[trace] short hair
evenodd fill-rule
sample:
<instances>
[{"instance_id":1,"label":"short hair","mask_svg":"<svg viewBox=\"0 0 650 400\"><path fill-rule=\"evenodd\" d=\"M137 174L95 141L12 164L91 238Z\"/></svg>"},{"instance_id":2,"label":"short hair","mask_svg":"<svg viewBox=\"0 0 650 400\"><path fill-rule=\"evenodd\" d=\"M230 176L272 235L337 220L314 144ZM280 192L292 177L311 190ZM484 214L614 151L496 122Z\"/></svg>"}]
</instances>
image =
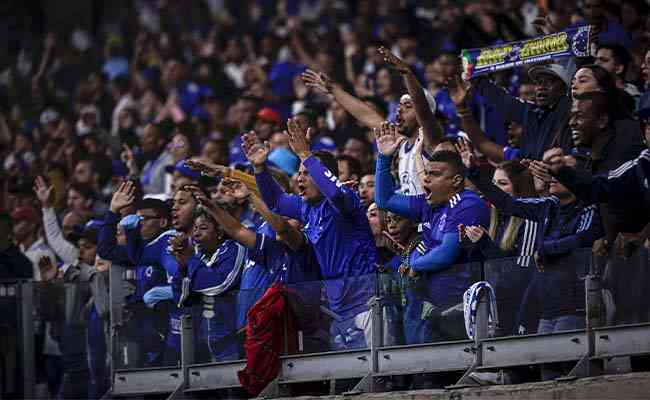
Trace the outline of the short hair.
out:
<instances>
[{"instance_id":1,"label":"short hair","mask_svg":"<svg viewBox=\"0 0 650 400\"><path fill-rule=\"evenodd\" d=\"M311 154L318 159L326 168L330 170L334 176L338 177L339 173L338 164L337 160L333 154L329 152L322 150L316 151Z\"/></svg>"},{"instance_id":2,"label":"short hair","mask_svg":"<svg viewBox=\"0 0 650 400\"><path fill-rule=\"evenodd\" d=\"M81 233L80 239L83 239L93 244L97 245L98 241L98 229L96 228L86 228L87 229L84 229L82 235Z\"/></svg>"},{"instance_id":3,"label":"short hair","mask_svg":"<svg viewBox=\"0 0 650 400\"><path fill-rule=\"evenodd\" d=\"M455 152L445 150L443 151L436 152L428 158L429 162L439 162L448 164L456 174L466 177L467 173L466 169L459 154Z\"/></svg>"},{"instance_id":4,"label":"short hair","mask_svg":"<svg viewBox=\"0 0 650 400\"><path fill-rule=\"evenodd\" d=\"M344 161L348 163L349 168L350 172L352 175L356 175L360 178L362 175L362 168L360 162L355 158L344 154L336 157L337 162L340 161Z\"/></svg>"},{"instance_id":5,"label":"short hair","mask_svg":"<svg viewBox=\"0 0 650 400\"><path fill-rule=\"evenodd\" d=\"M604 114L609 115L609 110L608 110L610 102L607 95L602 92L586 92L581 94L574 97L574 100L591 101L593 110L597 114Z\"/></svg>"},{"instance_id":6,"label":"short hair","mask_svg":"<svg viewBox=\"0 0 650 400\"><path fill-rule=\"evenodd\" d=\"M139 201L136 205L136 210L140 210L149 209L153 210L162 218L171 219L171 210L168 204L162 200L151 198L146 198Z\"/></svg>"},{"instance_id":7,"label":"short hair","mask_svg":"<svg viewBox=\"0 0 650 400\"><path fill-rule=\"evenodd\" d=\"M89 185L76 182L72 182L69 186L69 190L73 190L77 192L83 197L88 200L93 200L97 197L92 187Z\"/></svg>"},{"instance_id":8,"label":"short hair","mask_svg":"<svg viewBox=\"0 0 650 400\"><path fill-rule=\"evenodd\" d=\"M607 49L611 51L616 63L623 65L623 70L621 74L624 76L627 70L628 66L632 60L632 58L630 54L626 48L619 44L611 43L604 43L599 46L598 50Z\"/></svg>"}]
</instances>

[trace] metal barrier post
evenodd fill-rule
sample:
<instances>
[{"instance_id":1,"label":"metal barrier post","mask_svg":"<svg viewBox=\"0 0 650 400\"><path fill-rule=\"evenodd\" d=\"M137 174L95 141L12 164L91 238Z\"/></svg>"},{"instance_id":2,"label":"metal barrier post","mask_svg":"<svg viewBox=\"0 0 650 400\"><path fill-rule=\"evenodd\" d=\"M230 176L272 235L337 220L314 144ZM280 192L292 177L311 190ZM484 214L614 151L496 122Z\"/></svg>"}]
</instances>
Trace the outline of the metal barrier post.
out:
<instances>
[{"instance_id":1,"label":"metal barrier post","mask_svg":"<svg viewBox=\"0 0 650 400\"><path fill-rule=\"evenodd\" d=\"M20 300L20 328L22 335L21 343L23 392L24 398L30 398L34 395L33 391L35 383L35 377L34 362L35 358L34 339L34 283L31 281L26 281L16 285L17 290L19 291L18 296Z\"/></svg>"},{"instance_id":2,"label":"metal barrier post","mask_svg":"<svg viewBox=\"0 0 650 400\"><path fill-rule=\"evenodd\" d=\"M603 374L603 360L592 359L595 353L595 336L594 329L602 325L602 290L601 277L596 258L592 255L588 273L585 277L584 281L585 287L585 328L588 347L588 352L580 359L576 365L564 379L573 379Z\"/></svg>"},{"instance_id":3,"label":"metal barrier post","mask_svg":"<svg viewBox=\"0 0 650 400\"><path fill-rule=\"evenodd\" d=\"M482 291L479 296L476 319L476 328L473 346L467 350L473 352L474 360L472 364L458 381L455 385L447 387L449 389L453 389L471 386L477 386L479 385L468 376L483 364L482 349L482 340L488 337L489 311L488 297L485 291Z\"/></svg>"},{"instance_id":4,"label":"metal barrier post","mask_svg":"<svg viewBox=\"0 0 650 400\"><path fill-rule=\"evenodd\" d=\"M110 359L110 377L111 387L110 391L112 390L113 382L115 375L116 366L119 360L119 351L118 347L119 341L119 329L123 324L122 306L125 298L123 291L124 282L123 275L125 268L119 265L112 264L109 270L109 290L110 312L109 347L111 356Z\"/></svg>"},{"instance_id":5,"label":"metal barrier post","mask_svg":"<svg viewBox=\"0 0 650 400\"><path fill-rule=\"evenodd\" d=\"M367 392L373 392L378 389L375 380L374 376L379 370L379 356L378 352L379 348L383 346L383 302L381 296L373 296L368 303L370 307L370 317L371 339L369 344L370 352L370 370L351 391L344 393L346 395Z\"/></svg>"},{"instance_id":6,"label":"metal barrier post","mask_svg":"<svg viewBox=\"0 0 650 400\"><path fill-rule=\"evenodd\" d=\"M189 379L189 368L195 361L194 335L193 328L193 322L191 313L181 316L181 366L182 378L181 382L166 400L170 400L183 398L184 390L188 387Z\"/></svg>"}]
</instances>

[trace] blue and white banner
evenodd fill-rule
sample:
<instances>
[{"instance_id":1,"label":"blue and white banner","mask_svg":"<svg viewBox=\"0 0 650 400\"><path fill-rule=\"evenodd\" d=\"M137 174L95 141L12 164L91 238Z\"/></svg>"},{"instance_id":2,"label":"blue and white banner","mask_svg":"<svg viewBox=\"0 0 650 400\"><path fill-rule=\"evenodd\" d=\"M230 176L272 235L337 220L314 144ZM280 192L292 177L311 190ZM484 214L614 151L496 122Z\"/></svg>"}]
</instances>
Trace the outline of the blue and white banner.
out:
<instances>
[{"instance_id":1,"label":"blue and white banner","mask_svg":"<svg viewBox=\"0 0 650 400\"><path fill-rule=\"evenodd\" d=\"M586 25L572 28L555 33L530 39L492 46L483 48L467 49L462 50L461 56L463 65L463 79L468 80L478 76L524 65L544 62L560 58L572 56L577 57L586 57L590 55L590 34L591 26Z\"/></svg>"}]
</instances>

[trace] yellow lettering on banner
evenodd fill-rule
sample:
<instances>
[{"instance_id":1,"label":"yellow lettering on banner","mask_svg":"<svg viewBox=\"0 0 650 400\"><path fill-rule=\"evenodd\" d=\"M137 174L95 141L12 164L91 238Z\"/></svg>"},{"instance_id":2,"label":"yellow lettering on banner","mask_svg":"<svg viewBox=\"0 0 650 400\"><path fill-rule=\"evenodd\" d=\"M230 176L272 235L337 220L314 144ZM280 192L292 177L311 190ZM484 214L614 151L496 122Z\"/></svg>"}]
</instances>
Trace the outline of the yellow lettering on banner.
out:
<instances>
[{"instance_id":1,"label":"yellow lettering on banner","mask_svg":"<svg viewBox=\"0 0 650 400\"><path fill-rule=\"evenodd\" d=\"M566 51L569 49L569 46L566 32L561 32L556 34L550 35L545 37L524 42L520 54L520 59L524 60L530 58L542 55Z\"/></svg>"},{"instance_id":2,"label":"yellow lettering on banner","mask_svg":"<svg viewBox=\"0 0 650 400\"><path fill-rule=\"evenodd\" d=\"M506 56L510 53L512 49L511 44L506 46L493 48L483 49L479 55L477 59L476 66L478 68L499 64L504 62Z\"/></svg>"}]
</instances>

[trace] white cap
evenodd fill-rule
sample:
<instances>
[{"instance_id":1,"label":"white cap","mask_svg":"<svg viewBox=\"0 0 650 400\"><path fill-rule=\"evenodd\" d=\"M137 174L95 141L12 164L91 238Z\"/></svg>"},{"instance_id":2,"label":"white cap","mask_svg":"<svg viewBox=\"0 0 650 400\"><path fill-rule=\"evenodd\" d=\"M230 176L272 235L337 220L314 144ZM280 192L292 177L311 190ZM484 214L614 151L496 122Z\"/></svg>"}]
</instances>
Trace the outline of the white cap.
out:
<instances>
[{"instance_id":1,"label":"white cap","mask_svg":"<svg viewBox=\"0 0 650 400\"><path fill-rule=\"evenodd\" d=\"M59 113L55 110L51 108L48 108L41 113L40 118L40 124L44 125L58 120L60 117Z\"/></svg>"},{"instance_id":2,"label":"white cap","mask_svg":"<svg viewBox=\"0 0 650 400\"><path fill-rule=\"evenodd\" d=\"M435 115L437 108L437 103L434 97L427 89L423 89L427 102L432 113L433 114ZM409 94L405 94L400 97L400 102L408 100L412 100L410 95Z\"/></svg>"}]
</instances>

